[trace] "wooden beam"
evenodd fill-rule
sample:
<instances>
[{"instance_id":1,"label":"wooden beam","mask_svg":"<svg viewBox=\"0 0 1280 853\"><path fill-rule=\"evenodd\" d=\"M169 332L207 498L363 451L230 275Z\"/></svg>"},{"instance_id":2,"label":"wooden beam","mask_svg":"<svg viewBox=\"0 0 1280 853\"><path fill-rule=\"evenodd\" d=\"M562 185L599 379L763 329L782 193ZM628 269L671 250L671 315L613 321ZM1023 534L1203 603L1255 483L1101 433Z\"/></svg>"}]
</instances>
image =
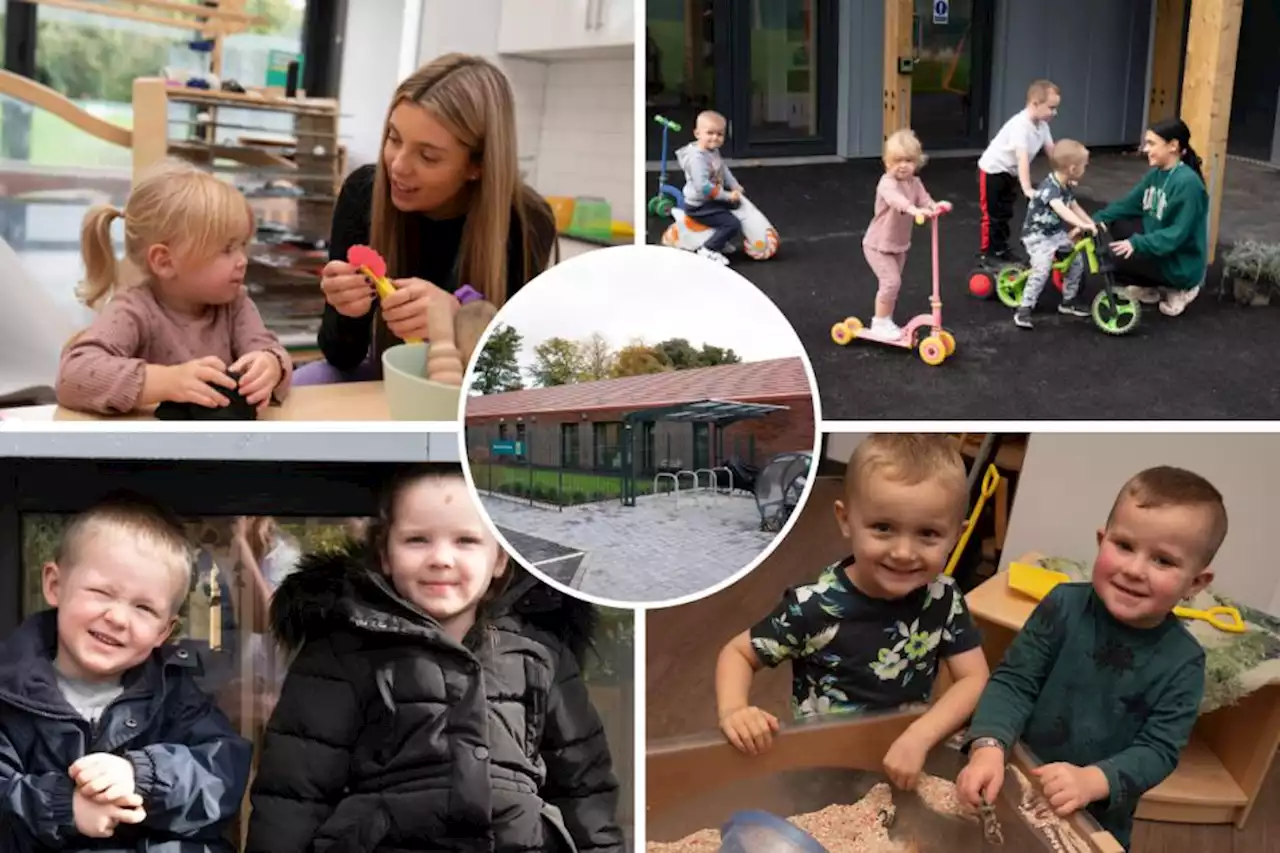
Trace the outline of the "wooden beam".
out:
<instances>
[{"instance_id":1,"label":"wooden beam","mask_svg":"<svg viewBox=\"0 0 1280 853\"><path fill-rule=\"evenodd\" d=\"M1206 186L1210 192L1209 237L1209 262L1213 262L1218 234L1226 164L1229 124L1243 0L1191 0L1191 13L1182 96L1181 117L1191 130L1192 145L1203 159Z\"/></svg>"},{"instance_id":2,"label":"wooden beam","mask_svg":"<svg viewBox=\"0 0 1280 853\"><path fill-rule=\"evenodd\" d=\"M1187 0L1156 0L1155 12L1156 20L1154 37L1151 50L1152 56L1151 90L1149 97L1148 124L1174 117L1177 113L1177 96L1179 88L1183 54L1182 36L1187 4Z\"/></svg>"},{"instance_id":3,"label":"wooden beam","mask_svg":"<svg viewBox=\"0 0 1280 853\"><path fill-rule=\"evenodd\" d=\"M883 131L882 138L886 140L894 131L910 127L911 85L911 75L900 73L899 60L911 58L913 54L912 38L914 21L912 0L884 0L885 8L883 86Z\"/></svg>"}]
</instances>

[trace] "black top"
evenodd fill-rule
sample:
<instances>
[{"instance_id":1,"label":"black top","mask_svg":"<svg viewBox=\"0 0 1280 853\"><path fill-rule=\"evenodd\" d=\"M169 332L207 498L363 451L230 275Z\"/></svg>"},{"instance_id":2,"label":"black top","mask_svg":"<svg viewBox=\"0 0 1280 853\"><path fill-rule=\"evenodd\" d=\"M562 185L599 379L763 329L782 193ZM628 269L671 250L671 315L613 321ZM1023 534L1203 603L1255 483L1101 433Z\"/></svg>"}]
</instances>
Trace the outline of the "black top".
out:
<instances>
[{"instance_id":1,"label":"black top","mask_svg":"<svg viewBox=\"0 0 1280 853\"><path fill-rule=\"evenodd\" d=\"M825 568L813 584L790 588L773 611L750 630L753 650L766 666L774 667L790 659L793 673L792 710L797 720L825 715L884 710L929 700L940 663L980 645L980 636L964 604L963 594L950 576L940 575L930 584L895 600L875 599L858 590L847 574L854 561L852 556Z\"/></svg>"},{"instance_id":2,"label":"black top","mask_svg":"<svg viewBox=\"0 0 1280 853\"><path fill-rule=\"evenodd\" d=\"M271 603L273 634L285 649L297 652L264 737L254 788L246 853L296 853L349 851L467 853L533 853L569 848L581 853L624 853L624 839L616 820L618 787L606 734L570 645L589 631L593 613L526 575L461 644L445 636L436 621L397 594L386 578L369 570L368 552L351 549L309 555L281 585Z\"/></svg>"},{"instance_id":3,"label":"black top","mask_svg":"<svg viewBox=\"0 0 1280 853\"><path fill-rule=\"evenodd\" d=\"M456 281L455 270L466 217L438 221L423 215L411 215L412 237L408 248L409 262L406 269L394 271L397 278L418 277L452 293L465 282ZM370 239L373 185L376 166L371 164L355 169L346 179L336 202L330 236L330 260L345 260L350 246L368 244ZM327 362L340 370L353 370L369 355L378 303L375 295L374 304L366 316L357 318L342 316L326 301L317 343ZM525 284L523 242L519 217L513 208L509 236L507 298L512 296ZM536 239L531 267L534 275L542 272L536 259L549 256L556 237L553 215L544 200L542 215L530 217L530 227Z\"/></svg>"}]
</instances>

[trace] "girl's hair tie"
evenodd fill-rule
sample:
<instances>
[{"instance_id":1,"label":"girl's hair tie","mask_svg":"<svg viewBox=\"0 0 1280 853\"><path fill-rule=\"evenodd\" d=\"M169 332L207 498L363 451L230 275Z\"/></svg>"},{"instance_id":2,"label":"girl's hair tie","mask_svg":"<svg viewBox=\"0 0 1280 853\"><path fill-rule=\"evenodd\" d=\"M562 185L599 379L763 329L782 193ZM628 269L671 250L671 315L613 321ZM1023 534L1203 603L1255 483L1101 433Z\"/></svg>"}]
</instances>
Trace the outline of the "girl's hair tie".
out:
<instances>
[{"instance_id":1,"label":"girl's hair tie","mask_svg":"<svg viewBox=\"0 0 1280 853\"><path fill-rule=\"evenodd\" d=\"M479 300L483 300L484 296L469 285L463 285L454 294L460 304L465 305L471 302Z\"/></svg>"}]
</instances>

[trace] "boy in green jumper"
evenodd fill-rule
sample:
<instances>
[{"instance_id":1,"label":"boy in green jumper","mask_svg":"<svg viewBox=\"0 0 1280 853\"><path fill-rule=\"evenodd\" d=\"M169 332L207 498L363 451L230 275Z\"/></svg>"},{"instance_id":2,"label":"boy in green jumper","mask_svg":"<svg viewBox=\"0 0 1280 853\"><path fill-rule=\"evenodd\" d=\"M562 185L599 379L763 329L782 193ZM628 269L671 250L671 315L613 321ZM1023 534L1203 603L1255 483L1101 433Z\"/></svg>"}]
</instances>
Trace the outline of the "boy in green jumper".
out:
<instances>
[{"instance_id":1,"label":"boy in green jumper","mask_svg":"<svg viewBox=\"0 0 1280 853\"><path fill-rule=\"evenodd\" d=\"M1204 653L1200 644L1170 611L1181 601L1204 588L1212 579L1210 565L1227 532L1227 517L1221 494L1201 476L1175 467L1156 467L1137 474L1123 486L1104 528L1100 529L1092 583L1060 584L1041 602L1009 648L982 695L965 740L970 762L957 780L960 797L974 807L995 801L1003 782L1007 751L1019 738L1046 764L1035 771L1049 804L1063 817L1083 807L1127 849L1138 799L1172 773L1196 721L1204 687Z\"/></svg>"}]
</instances>

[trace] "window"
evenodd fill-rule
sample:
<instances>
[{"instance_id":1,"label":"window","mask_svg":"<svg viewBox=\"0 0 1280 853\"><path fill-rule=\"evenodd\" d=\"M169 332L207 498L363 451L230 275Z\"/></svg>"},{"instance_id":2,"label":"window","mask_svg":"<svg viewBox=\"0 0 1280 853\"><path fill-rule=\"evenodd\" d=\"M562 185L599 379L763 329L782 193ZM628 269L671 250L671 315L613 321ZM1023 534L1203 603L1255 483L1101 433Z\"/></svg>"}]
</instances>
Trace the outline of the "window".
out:
<instances>
[{"instance_id":1,"label":"window","mask_svg":"<svg viewBox=\"0 0 1280 853\"><path fill-rule=\"evenodd\" d=\"M597 470L608 471L622 470L622 444L623 424L618 422L593 423L593 450L594 466Z\"/></svg>"},{"instance_id":2,"label":"window","mask_svg":"<svg viewBox=\"0 0 1280 853\"><path fill-rule=\"evenodd\" d=\"M518 422L516 426L516 440L519 452L516 454L517 458L523 461L528 457L529 449L526 445L526 424L523 422Z\"/></svg>"},{"instance_id":3,"label":"window","mask_svg":"<svg viewBox=\"0 0 1280 853\"><path fill-rule=\"evenodd\" d=\"M580 446L579 425L575 423L562 423L560 427L561 431L561 467L567 469L575 469L581 466L580 455Z\"/></svg>"}]
</instances>

